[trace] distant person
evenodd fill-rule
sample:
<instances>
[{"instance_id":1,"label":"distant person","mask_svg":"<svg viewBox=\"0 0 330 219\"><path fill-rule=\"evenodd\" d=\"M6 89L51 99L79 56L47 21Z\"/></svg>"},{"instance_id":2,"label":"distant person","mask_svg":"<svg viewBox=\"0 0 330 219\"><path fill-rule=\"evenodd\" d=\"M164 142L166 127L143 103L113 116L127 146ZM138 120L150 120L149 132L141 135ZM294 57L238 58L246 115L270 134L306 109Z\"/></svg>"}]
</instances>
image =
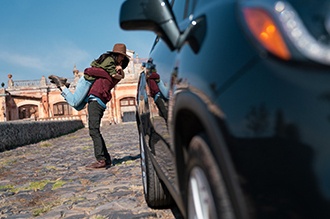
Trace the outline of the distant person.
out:
<instances>
[{"instance_id":1,"label":"distant person","mask_svg":"<svg viewBox=\"0 0 330 219\"><path fill-rule=\"evenodd\" d=\"M71 93L66 82L66 78L62 78L54 75L50 75L49 78L62 92L61 94L69 104L76 109L79 110L83 109L88 101L88 119L89 133L93 141L95 157L97 161L85 167L89 169L107 168L111 166L111 159L100 131L100 123L106 108L106 104L112 99L111 90L119 81L125 77L124 70L127 66L130 58L126 53L126 44L115 44L112 51L103 54L97 59L92 62L91 67L84 69L84 76L80 78L77 84L75 92Z\"/></svg>"}]
</instances>

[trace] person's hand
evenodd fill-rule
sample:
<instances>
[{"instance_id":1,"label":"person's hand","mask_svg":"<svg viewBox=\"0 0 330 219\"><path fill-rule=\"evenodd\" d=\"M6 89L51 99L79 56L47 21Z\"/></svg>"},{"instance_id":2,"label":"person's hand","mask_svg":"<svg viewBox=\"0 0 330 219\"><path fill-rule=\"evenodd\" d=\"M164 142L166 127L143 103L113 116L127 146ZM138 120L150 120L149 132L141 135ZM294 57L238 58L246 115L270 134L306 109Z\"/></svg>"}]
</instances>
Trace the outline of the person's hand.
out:
<instances>
[{"instance_id":1,"label":"person's hand","mask_svg":"<svg viewBox=\"0 0 330 219\"><path fill-rule=\"evenodd\" d=\"M122 66L120 65L116 65L115 69L118 70L122 69Z\"/></svg>"},{"instance_id":2,"label":"person's hand","mask_svg":"<svg viewBox=\"0 0 330 219\"><path fill-rule=\"evenodd\" d=\"M121 80L123 78L121 74L115 73L117 74L112 75L112 77L118 80Z\"/></svg>"},{"instance_id":3,"label":"person's hand","mask_svg":"<svg viewBox=\"0 0 330 219\"><path fill-rule=\"evenodd\" d=\"M121 75L121 79L123 79L125 76L125 74L122 68L122 66L118 65L117 64L116 68L115 68L118 75ZM118 76L115 77L116 79L120 77Z\"/></svg>"},{"instance_id":4,"label":"person's hand","mask_svg":"<svg viewBox=\"0 0 330 219\"><path fill-rule=\"evenodd\" d=\"M121 74L123 70L122 71L122 66L118 65L115 67L116 72L120 74Z\"/></svg>"}]
</instances>

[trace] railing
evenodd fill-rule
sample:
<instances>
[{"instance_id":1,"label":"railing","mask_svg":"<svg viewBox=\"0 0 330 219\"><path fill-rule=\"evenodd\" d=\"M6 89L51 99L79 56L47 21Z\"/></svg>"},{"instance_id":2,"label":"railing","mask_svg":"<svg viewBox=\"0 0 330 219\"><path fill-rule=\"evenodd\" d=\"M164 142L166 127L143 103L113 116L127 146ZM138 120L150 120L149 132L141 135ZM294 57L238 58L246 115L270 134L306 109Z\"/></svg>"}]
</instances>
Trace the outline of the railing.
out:
<instances>
[{"instance_id":1,"label":"railing","mask_svg":"<svg viewBox=\"0 0 330 219\"><path fill-rule=\"evenodd\" d=\"M9 90L10 88L15 89L25 87L44 87L52 85L54 85L49 82L49 80L44 77L40 78L42 79L28 80L22 80L8 81L8 86ZM120 82L123 83L132 82L136 82L138 79L139 74L126 73L125 78ZM76 82L75 78L67 78L67 82L72 84L73 86L75 81Z\"/></svg>"},{"instance_id":2,"label":"railing","mask_svg":"<svg viewBox=\"0 0 330 219\"><path fill-rule=\"evenodd\" d=\"M44 78L40 79L34 80L21 80L13 81L13 86L8 85L8 88L28 87L40 87L50 85L50 82L49 82ZM74 81L74 78L68 78L68 82L71 83Z\"/></svg>"},{"instance_id":3,"label":"railing","mask_svg":"<svg viewBox=\"0 0 330 219\"><path fill-rule=\"evenodd\" d=\"M81 120L81 116L77 115L72 115L68 116L55 117L47 118L38 118L37 121L59 121L74 120Z\"/></svg>"},{"instance_id":4,"label":"railing","mask_svg":"<svg viewBox=\"0 0 330 219\"><path fill-rule=\"evenodd\" d=\"M41 80L20 80L18 81L14 81L14 87L40 87L42 83L41 84Z\"/></svg>"}]
</instances>

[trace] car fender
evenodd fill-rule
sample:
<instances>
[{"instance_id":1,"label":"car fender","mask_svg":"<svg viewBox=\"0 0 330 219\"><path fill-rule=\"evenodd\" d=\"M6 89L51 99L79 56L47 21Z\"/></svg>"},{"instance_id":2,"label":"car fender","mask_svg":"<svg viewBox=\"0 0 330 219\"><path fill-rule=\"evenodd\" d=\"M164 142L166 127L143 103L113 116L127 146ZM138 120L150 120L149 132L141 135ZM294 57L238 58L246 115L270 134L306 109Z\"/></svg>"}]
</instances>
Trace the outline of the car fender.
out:
<instances>
[{"instance_id":1,"label":"car fender","mask_svg":"<svg viewBox=\"0 0 330 219\"><path fill-rule=\"evenodd\" d=\"M175 103L173 107L173 112L172 128L173 136L172 143L173 151L176 153L178 177L184 177L185 164L187 163L186 157L185 157L188 145L193 136L204 131L210 143L210 149L215 157L228 188L230 196L237 211L241 214L239 218L245 218L247 214L248 216L245 204L242 198L243 195L238 182L238 178L225 141L224 135L221 128L225 122L223 117L216 115L215 105L206 98L194 93L187 89L176 93L175 98ZM182 125L182 119L187 119L185 114L189 114L189 121L192 119L198 120L201 127L188 127L190 123L185 122L186 126ZM182 190L182 194L186 195L185 186L182 182L178 187ZM185 128L190 130L181 130ZM185 180L180 180L178 181L183 182Z\"/></svg>"}]
</instances>

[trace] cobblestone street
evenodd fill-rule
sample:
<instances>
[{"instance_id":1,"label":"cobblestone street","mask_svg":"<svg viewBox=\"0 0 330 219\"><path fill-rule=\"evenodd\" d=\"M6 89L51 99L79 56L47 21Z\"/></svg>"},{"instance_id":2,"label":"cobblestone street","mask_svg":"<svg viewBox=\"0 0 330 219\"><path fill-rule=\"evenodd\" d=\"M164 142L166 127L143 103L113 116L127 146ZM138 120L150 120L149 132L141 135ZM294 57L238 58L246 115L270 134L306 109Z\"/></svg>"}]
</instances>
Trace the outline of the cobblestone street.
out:
<instances>
[{"instance_id":1,"label":"cobblestone street","mask_svg":"<svg viewBox=\"0 0 330 219\"><path fill-rule=\"evenodd\" d=\"M64 136L21 147L0 153L0 219L9 218L13 219L24 218L52 219L57 218L84 219L82 218L100 219L111 218L115 219L148 218L181 219L177 209L154 210L148 207L144 199L140 167L138 135L135 122L103 126L101 130L114 164L110 169L86 170L85 166L95 161L92 143L87 127Z\"/></svg>"}]
</instances>

